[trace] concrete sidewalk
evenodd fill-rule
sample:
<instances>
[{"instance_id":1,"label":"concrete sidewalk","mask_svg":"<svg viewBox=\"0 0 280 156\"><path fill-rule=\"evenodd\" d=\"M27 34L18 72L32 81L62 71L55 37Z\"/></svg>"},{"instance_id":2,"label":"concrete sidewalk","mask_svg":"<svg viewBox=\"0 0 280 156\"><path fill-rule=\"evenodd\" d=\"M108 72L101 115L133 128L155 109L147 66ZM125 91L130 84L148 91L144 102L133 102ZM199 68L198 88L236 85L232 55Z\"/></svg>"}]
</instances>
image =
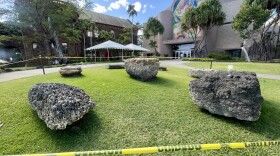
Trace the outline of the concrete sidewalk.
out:
<instances>
[{"instance_id":1,"label":"concrete sidewalk","mask_svg":"<svg viewBox=\"0 0 280 156\"><path fill-rule=\"evenodd\" d=\"M194 67L191 67L184 64L187 62L183 61L175 61L171 60L173 61L165 61L161 62L161 65L164 66L169 66L179 68L190 69L194 69ZM266 74L258 74L257 72L257 77L259 78L263 78L275 80L280 80L280 75Z\"/></svg>"},{"instance_id":2,"label":"concrete sidewalk","mask_svg":"<svg viewBox=\"0 0 280 156\"><path fill-rule=\"evenodd\" d=\"M43 75L43 73L42 69L36 69L32 70L19 71L4 73L0 74L0 82L3 82L18 79L28 77L39 75ZM121 63L108 63L106 64L96 64L80 65L79 66L83 67L81 68L85 68L96 67L105 66L109 64L123 64ZM47 74L51 73L58 72L61 67L56 67L54 68L45 68L45 73Z\"/></svg>"},{"instance_id":3,"label":"concrete sidewalk","mask_svg":"<svg viewBox=\"0 0 280 156\"><path fill-rule=\"evenodd\" d=\"M19 71L14 72L4 73L0 74L0 82L3 82L17 79L34 76L39 75L43 75L42 69L37 69L33 70ZM167 61L160 61L160 65L163 66L169 67L173 67L187 69L194 69L193 67L187 66L186 66L184 61L176 60L169 60ZM259 78L263 78L276 80L280 80L280 75L262 74L257 74L258 79ZM81 65L82 68L98 67L102 66L106 66L109 64L123 64L123 62L119 62L121 63L113 63L97 64ZM55 68L46 68L45 71L46 74L57 72L58 72L61 67L57 67Z\"/></svg>"}]
</instances>

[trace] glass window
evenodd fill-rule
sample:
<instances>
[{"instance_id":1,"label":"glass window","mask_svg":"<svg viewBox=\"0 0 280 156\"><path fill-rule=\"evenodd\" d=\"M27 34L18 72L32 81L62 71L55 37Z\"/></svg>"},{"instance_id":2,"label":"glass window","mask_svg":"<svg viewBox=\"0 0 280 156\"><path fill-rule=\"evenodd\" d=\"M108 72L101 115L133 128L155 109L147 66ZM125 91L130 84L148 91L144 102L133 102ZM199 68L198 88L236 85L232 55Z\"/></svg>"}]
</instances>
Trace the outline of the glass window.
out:
<instances>
[{"instance_id":1,"label":"glass window","mask_svg":"<svg viewBox=\"0 0 280 156\"><path fill-rule=\"evenodd\" d=\"M37 49L38 45L36 42L33 42L32 45L33 49Z\"/></svg>"},{"instance_id":2,"label":"glass window","mask_svg":"<svg viewBox=\"0 0 280 156\"><path fill-rule=\"evenodd\" d=\"M62 50L63 54L67 56L68 54L68 44L66 43L62 43Z\"/></svg>"}]
</instances>

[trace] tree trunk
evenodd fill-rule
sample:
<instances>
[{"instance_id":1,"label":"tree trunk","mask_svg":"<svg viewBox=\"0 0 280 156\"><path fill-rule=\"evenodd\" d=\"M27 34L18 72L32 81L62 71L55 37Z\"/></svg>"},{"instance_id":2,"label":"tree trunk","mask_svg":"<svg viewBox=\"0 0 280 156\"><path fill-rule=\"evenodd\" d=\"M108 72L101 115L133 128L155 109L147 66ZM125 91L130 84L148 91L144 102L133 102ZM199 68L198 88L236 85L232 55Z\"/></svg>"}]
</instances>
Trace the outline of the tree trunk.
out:
<instances>
[{"instance_id":1,"label":"tree trunk","mask_svg":"<svg viewBox=\"0 0 280 156\"><path fill-rule=\"evenodd\" d=\"M50 56L51 55L51 51L49 45L48 38L47 40L46 35L44 35L44 40L43 38L44 46L46 52L45 56Z\"/></svg>"},{"instance_id":2,"label":"tree trunk","mask_svg":"<svg viewBox=\"0 0 280 156\"><path fill-rule=\"evenodd\" d=\"M22 40L21 40L23 47L23 54L24 52L23 56L24 56L23 60L26 60L26 51L25 44L23 40L24 40L23 30L21 26L21 32ZM27 62L25 62L25 66L27 66Z\"/></svg>"},{"instance_id":3,"label":"tree trunk","mask_svg":"<svg viewBox=\"0 0 280 156\"><path fill-rule=\"evenodd\" d=\"M58 57L64 58L62 57L64 56L62 51L61 48L58 35L57 36L56 31L54 31L53 34L54 39L55 43L55 49L57 53Z\"/></svg>"},{"instance_id":4,"label":"tree trunk","mask_svg":"<svg viewBox=\"0 0 280 156\"><path fill-rule=\"evenodd\" d=\"M158 53L156 49L157 48L156 44L157 44L155 40L155 34L153 37L155 45L154 44L155 55L158 56Z\"/></svg>"},{"instance_id":5,"label":"tree trunk","mask_svg":"<svg viewBox=\"0 0 280 156\"><path fill-rule=\"evenodd\" d=\"M200 48L202 43L203 43L204 39L205 40L205 44L204 45L206 45L206 38L205 38L207 34L207 31L203 36L202 40L200 41L199 42L198 46L197 46L195 51L199 52L198 53L198 57L205 57L206 56L206 52L204 55L202 49L204 47L203 45L202 47L202 48Z\"/></svg>"},{"instance_id":6,"label":"tree trunk","mask_svg":"<svg viewBox=\"0 0 280 156\"><path fill-rule=\"evenodd\" d=\"M85 46L86 48L85 43L85 34L83 32L83 42L84 56L84 60L86 63L86 53Z\"/></svg>"},{"instance_id":7,"label":"tree trunk","mask_svg":"<svg viewBox=\"0 0 280 156\"><path fill-rule=\"evenodd\" d=\"M279 41L280 31L280 27L279 26L277 37L276 46L275 46L276 48L275 53L276 58L278 54L278 47Z\"/></svg>"},{"instance_id":8,"label":"tree trunk","mask_svg":"<svg viewBox=\"0 0 280 156\"><path fill-rule=\"evenodd\" d=\"M62 58L63 56L63 55L60 44L58 35L57 35L56 31L52 29L51 19L52 18L48 17L48 22L50 31L53 32L54 46L56 53L57 56Z\"/></svg>"},{"instance_id":9,"label":"tree trunk","mask_svg":"<svg viewBox=\"0 0 280 156\"><path fill-rule=\"evenodd\" d=\"M132 18L132 44L134 44L133 41L133 15ZM134 49L132 52L132 56L134 57Z\"/></svg>"},{"instance_id":10,"label":"tree trunk","mask_svg":"<svg viewBox=\"0 0 280 156\"><path fill-rule=\"evenodd\" d=\"M270 40L268 39L270 38L265 38L261 40L262 41L256 42L254 39L254 44L251 46L249 51L250 55L254 60L265 61L271 60L273 58L272 45Z\"/></svg>"},{"instance_id":11,"label":"tree trunk","mask_svg":"<svg viewBox=\"0 0 280 156\"><path fill-rule=\"evenodd\" d=\"M132 17L132 45L133 43L133 15Z\"/></svg>"}]
</instances>

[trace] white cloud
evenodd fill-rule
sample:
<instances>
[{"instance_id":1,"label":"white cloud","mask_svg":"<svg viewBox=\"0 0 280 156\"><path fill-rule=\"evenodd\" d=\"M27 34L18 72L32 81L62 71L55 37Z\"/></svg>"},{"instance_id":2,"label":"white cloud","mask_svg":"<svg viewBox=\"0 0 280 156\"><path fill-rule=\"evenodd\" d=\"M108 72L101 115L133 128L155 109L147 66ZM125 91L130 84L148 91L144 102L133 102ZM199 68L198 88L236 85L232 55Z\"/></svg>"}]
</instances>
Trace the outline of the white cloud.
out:
<instances>
[{"instance_id":1,"label":"white cloud","mask_svg":"<svg viewBox=\"0 0 280 156\"><path fill-rule=\"evenodd\" d=\"M108 2L108 0L103 0L106 2Z\"/></svg>"},{"instance_id":2,"label":"white cloud","mask_svg":"<svg viewBox=\"0 0 280 156\"><path fill-rule=\"evenodd\" d=\"M143 9L142 13L145 13L147 9L147 5L145 5L147 4L143 5Z\"/></svg>"},{"instance_id":3,"label":"white cloud","mask_svg":"<svg viewBox=\"0 0 280 156\"><path fill-rule=\"evenodd\" d=\"M4 15L2 15L4 16L0 15L0 22L3 22L8 21L8 17Z\"/></svg>"},{"instance_id":4,"label":"white cloud","mask_svg":"<svg viewBox=\"0 0 280 156\"><path fill-rule=\"evenodd\" d=\"M128 4L127 0L118 0L109 4L111 5L108 7L108 11L109 9L110 11L114 9L117 10L122 6L126 8L129 3Z\"/></svg>"},{"instance_id":5,"label":"white cloud","mask_svg":"<svg viewBox=\"0 0 280 156\"><path fill-rule=\"evenodd\" d=\"M152 9L154 9L156 7L151 4L150 7Z\"/></svg>"},{"instance_id":6,"label":"white cloud","mask_svg":"<svg viewBox=\"0 0 280 156\"><path fill-rule=\"evenodd\" d=\"M136 7L134 8L137 12L141 11L142 5L140 2L135 2L133 5Z\"/></svg>"},{"instance_id":7,"label":"white cloud","mask_svg":"<svg viewBox=\"0 0 280 156\"><path fill-rule=\"evenodd\" d=\"M108 6L108 10L114 10L112 9L118 10L120 8L120 4L116 3L111 3L109 7Z\"/></svg>"},{"instance_id":8,"label":"white cloud","mask_svg":"<svg viewBox=\"0 0 280 156\"><path fill-rule=\"evenodd\" d=\"M78 6L80 7L84 7L86 5L86 1L84 0L77 0Z\"/></svg>"},{"instance_id":9,"label":"white cloud","mask_svg":"<svg viewBox=\"0 0 280 156\"><path fill-rule=\"evenodd\" d=\"M81 8L85 6L86 4L86 0L64 0L62 1L69 2L73 2L71 3L77 4L77 6Z\"/></svg>"},{"instance_id":10,"label":"white cloud","mask_svg":"<svg viewBox=\"0 0 280 156\"><path fill-rule=\"evenodd\" d=\"M91 9L95 12L102 13L106 13L107 11L107 9L103 6L99 4L96 4L95 2L93 9Z\"/></svg>"}]
</instances>

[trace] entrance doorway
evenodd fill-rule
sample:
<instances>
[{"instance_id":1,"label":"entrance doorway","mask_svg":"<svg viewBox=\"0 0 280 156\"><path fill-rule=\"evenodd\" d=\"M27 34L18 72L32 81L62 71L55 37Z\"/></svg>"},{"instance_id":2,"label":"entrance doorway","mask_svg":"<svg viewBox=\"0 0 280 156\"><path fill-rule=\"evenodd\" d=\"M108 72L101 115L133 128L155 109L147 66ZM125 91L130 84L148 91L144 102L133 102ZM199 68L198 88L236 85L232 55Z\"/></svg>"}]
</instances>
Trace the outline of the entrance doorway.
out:
<instances>
[{"instance_id":1,"label":"entrance doorway","mask_svg":"<svg viewBox=\"0 0 280 156\"><path fill-rule=\"evenodd\" d=\"M194 44L179 44L177 45L173 45L173 47L174 55L175 59L181 59L187 57L192 57L192 49L194 48Z\"/></svg>"}]
</instances>

